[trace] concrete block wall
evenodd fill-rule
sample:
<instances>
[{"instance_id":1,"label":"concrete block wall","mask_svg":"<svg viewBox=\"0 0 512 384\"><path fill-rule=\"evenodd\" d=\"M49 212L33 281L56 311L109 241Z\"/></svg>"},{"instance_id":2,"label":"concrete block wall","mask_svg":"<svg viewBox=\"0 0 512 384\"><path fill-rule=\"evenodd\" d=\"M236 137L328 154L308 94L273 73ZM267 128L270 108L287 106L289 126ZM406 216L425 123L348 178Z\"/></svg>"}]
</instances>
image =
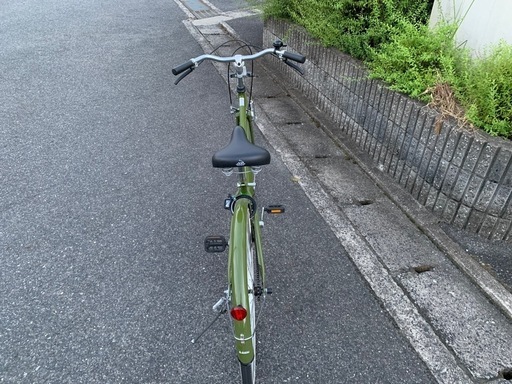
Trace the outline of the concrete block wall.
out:
<instances>
[{"instance_id":1,"label":"concrete block wall","mask_svg":"<svg viewBox=\"0 0 512 384\"><path fill-rule=\"evenodd\" d=\"M284 39L290 49L304 54L308 59L304 67L306 76L301 76L288 67L274 60L267 62L285 75L292 84L300 90L334 121L343 136L348 136L372 157L377 167L391 176L420 203L435 213L442 220L489 239L512 241L512 145L510 141L491 137L481 131L473 132L459 127L456 121L445 119L439 131L436 126L439 116L434 110L421 103L386 88L382 82L368 78L368 72L361 63L334 49L326 49L301 28L280 20L270 20L265 23L263 41L270 42L278 38Z\"/></svg>"}]
</instances>

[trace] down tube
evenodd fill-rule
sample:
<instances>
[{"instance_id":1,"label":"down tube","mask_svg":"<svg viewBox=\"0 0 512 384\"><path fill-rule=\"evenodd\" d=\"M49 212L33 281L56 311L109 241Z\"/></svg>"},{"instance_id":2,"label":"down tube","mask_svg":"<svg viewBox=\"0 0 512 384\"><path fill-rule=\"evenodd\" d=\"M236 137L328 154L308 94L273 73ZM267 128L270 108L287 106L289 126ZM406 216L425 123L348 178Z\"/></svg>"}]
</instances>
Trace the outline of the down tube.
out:
<instances>
[{"instance_id":1,"label":"down tube","mask_svg":"<svg viewBox=\"0 0 512 384\"><path fill-rule=\"evenodd\" d=\"M261 228L259 224L261 219L260 211L256 211L253 220L253 232L257 258L257 266L259 273L259 275L261 286L264 290L266 287L266 280L264 259L263 254L261 234Z\"/></svg>"},{"instance_id":2,"label":"down tube","mask_svg":"<svg viewBox=\"0 0 512 384\"><path fill-rule=\"evenodd\" d=\"M250 364L254 358L253 345L253 341L250 322L251 317L250 310L248 293L247 264L247 255L250 245L250 239L248 238L250 222L249 211L249 206L250 202L246 199L239 199L235 205L234 211L231 224L228 271L231 285L231 307L233 308L239 305L243 306L248 312L246 318L241 321L233 320L233 325L236 348L239 360L244 364Z\"/></svg>"}]
</instances>

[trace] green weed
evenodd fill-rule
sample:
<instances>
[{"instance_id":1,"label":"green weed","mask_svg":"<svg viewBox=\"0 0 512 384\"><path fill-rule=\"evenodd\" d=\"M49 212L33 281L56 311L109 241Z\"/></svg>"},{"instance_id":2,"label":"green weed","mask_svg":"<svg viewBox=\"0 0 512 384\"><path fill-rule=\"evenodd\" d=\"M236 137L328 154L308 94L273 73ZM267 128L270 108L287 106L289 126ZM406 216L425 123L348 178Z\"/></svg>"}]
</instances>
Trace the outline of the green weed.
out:
<instances>
[{"instance_id":1,"label":"green weed","mask_svg":"<svg viewBox=\"0 0 512 384\"><path fill-rule=\"evenodd\" d=\"M512 138L512 46L502 43L490 50L484 57L475 59L462 47L455 46L454 37L458 24L441 24L431 30L427 25L434 0L264 0L265 17L284 18L303 26L326 46L332 46L366 62L370 69L372 77L383 79L393 89L422 100L432 102L439 90L450 98L449 102L431 103L435 105L452 106L455 110L451 114L469 121L491 134Z\"/></svg>"}]
</instances>

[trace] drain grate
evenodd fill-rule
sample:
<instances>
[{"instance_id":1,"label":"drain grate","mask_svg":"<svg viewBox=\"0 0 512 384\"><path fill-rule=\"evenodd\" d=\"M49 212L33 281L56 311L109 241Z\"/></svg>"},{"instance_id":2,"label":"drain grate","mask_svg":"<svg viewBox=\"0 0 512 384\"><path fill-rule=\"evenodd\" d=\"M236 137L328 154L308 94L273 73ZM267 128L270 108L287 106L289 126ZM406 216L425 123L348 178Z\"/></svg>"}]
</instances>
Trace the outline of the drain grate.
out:
<instances>
[{"instance_id":1,"label":"drain grate","mask_svg":"<svg viewBox=\"0 0 512 384\"><path fill-rule=\"evenodd\" d=\"M199 19L213 17L218 15L219 13L206 4L199 0L181 0L181 2L195 17Z\"/></svg>"}]
</instances>

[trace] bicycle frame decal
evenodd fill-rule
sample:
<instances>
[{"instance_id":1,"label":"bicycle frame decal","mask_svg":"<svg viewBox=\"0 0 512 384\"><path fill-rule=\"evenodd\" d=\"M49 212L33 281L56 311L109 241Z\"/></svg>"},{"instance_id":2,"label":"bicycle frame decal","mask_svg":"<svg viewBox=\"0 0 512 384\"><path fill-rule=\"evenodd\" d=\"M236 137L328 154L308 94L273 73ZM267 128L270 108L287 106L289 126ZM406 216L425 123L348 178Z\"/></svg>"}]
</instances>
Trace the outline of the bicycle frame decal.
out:
<instances>
[{"instance_id":1,"label":"bicycle frame decal","mask_svg":"<svg viewBox=\"0 0 512 384\"><path fill-rule=\"evenodd\" d=\"M248 115L247 102L247 97L245 92L241 92L238 96L239 103L238 108L237 121L237 125L241 126L244 130L246 134L247 139L253 144L254 140L250 119Z\"/></svg>"}]
</instances>

